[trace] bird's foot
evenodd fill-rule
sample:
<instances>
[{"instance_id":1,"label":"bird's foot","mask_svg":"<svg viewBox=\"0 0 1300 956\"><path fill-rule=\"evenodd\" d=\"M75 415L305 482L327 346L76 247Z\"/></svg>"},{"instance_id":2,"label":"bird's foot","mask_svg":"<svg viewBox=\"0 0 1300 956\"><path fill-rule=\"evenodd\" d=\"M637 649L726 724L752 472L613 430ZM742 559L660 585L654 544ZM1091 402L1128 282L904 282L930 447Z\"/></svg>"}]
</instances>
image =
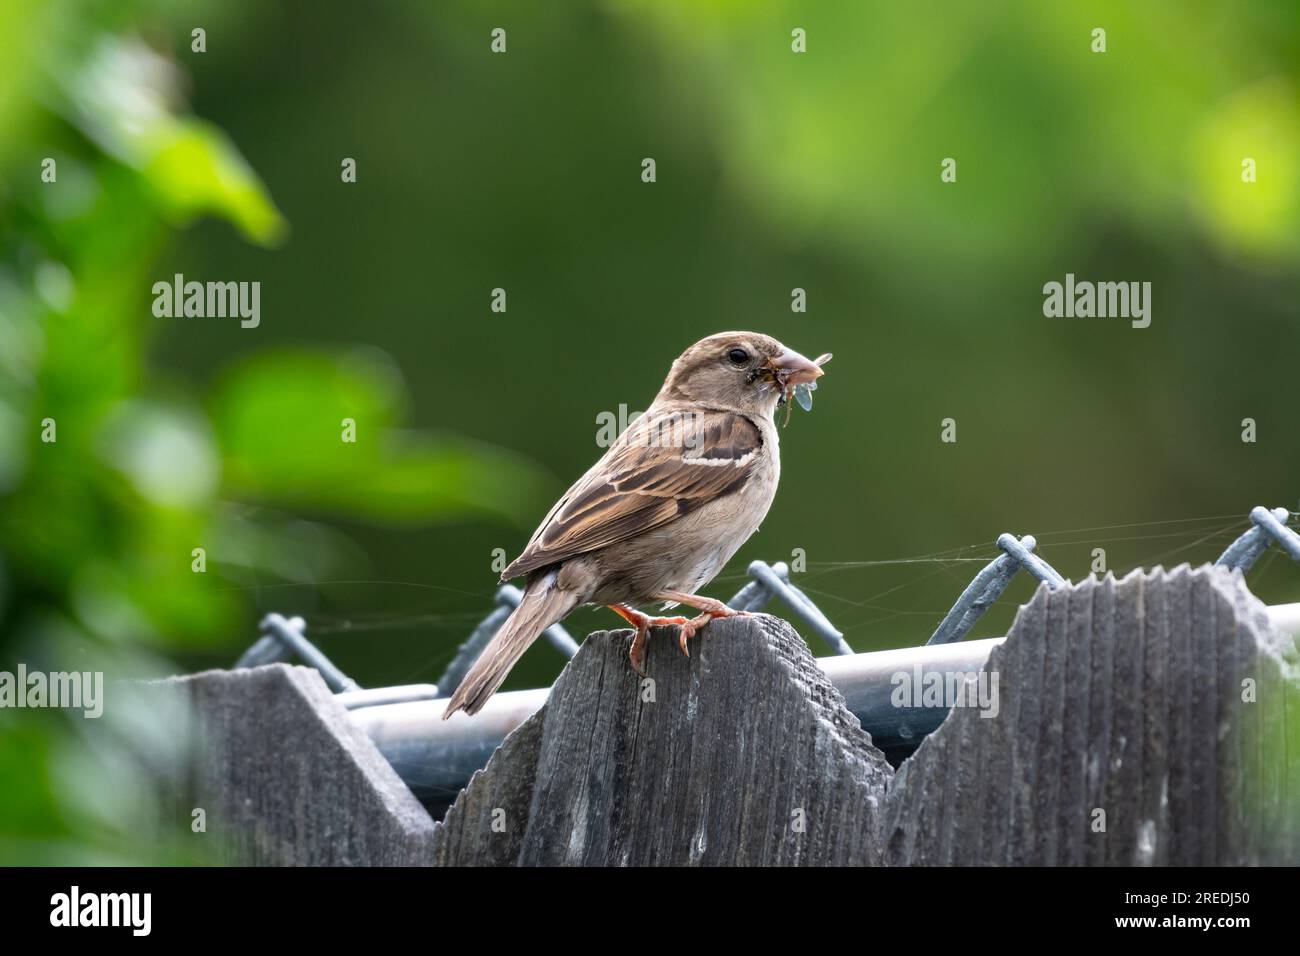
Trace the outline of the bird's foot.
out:
<instances>
[{"instance_id":1,"label":"bird's foot","mask_svg":"<svg viewBox=\"0 0 1300 956\"><path fill-rule=\"evenodd\" d=\"M684 655L690 656L687 642L702 628L714 619L739 616L752 616L746 611L737 611L728 607L720 602L716 602L719 607L706 609L699 615L686 621L680 625L679 638L679 645Z\"/></svg>"},{"instance_id":2,"label":"bird's foot","mask_svg":"<svg viewBox=\"0 0 1300 956\"><path fill-rule=\"evenodd\" d=\"M687 618L679 616L669 617L652 617L626 605L608 605L609 608L633 625L636 631L629 650L629 657L634 671L643 678L647 675L644 666L646 646L650 627L657 626L677 625L684 628L690 624Z\"/></svg>"},{"instance_id":3,"label":"bird's foot","mask_svg":"<svg viewBox=\"0 0 1300 956\"><path fill-rule=\"evenodd\" d=\"M750 616L749 612L733 610L720 600L688 593L676 591L663 591L656 595L656 600L672 601L692 607L702 611L700 615L682 623L679 635L679 645L684 655L689 656L687 641L701 628L716 618L740 616Z\"/></svg>"}]
</instances>

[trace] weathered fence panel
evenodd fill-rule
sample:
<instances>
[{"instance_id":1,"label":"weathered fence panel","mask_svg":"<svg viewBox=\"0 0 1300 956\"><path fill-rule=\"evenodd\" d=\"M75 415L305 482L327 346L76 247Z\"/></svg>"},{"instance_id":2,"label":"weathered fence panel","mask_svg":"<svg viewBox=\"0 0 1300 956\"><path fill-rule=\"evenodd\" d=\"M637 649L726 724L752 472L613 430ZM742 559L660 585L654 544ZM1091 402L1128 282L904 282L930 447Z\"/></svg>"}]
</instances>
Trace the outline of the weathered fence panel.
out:
<instances>
[{"instance_id":1,"label":"weathered fence panel","mask_svg":"<svg viewBox=\"0 0 1300 956\"><path fill-rule=\"evenodd\" d=\"M1179 568L1038 590L979 675L995 697L955 709L895 773L788 623L766 615L714 621L682 657L672 629L654 632L647 661L652 681L644 684L627 666L627 631L593 633L559 677L545 706L511 734L436 825L312 670L279 666L175 679L163 687L192 695L206 742L195 785L197 800L208 800L233 860L294 864L594 865L1229 864L1300 862L1300 692L1294 640L1276 633L1239 574L1220 568Z\"/></svg>"},{"instance_id":2,"label":"weathered fence panel","mask_svg":"<svg viewBox=\"0 0 1300 956\"><path fill-rule=\"evenodd\" d=\"M351 720L315 670L280 663L251 669L206 672L159 682L149 689L155 694L188 696L194 709L201 753L188 769L174 768L167 785L171 792L165 804L184 811L183 818L188 824L190 807L205 809L208 829L221 862L260 865L409 865L429 862L434 822L366 736Z\"/></svg>"},{"instance_id":3,"label":"weathered fence panel","mask_svg":"<svg viewBox=\"0 0 1300 956\"><path fill-rule=\"evenodd\" d=\"M496 863L605 865L708 864L817 864L865 862L892 770L819 668L801 638L784 621L765 615L712 622L688 659L680 654L674 629L655 630L646 664L653 681L645 686L627 664L627 632L595 632L558 679L544 708L521 727L527 745L499 751L449 811L434 841L439 864L480 863L482 846ZM509 836L509 851L498 854L497 845L508 842L488 825L494 810Z\"/></svg>"},{"instance_id":4,"label":"weathered fence panel","mask_svg":"<svg viewBox=\"0 0 1300 956\"><path fill-rule=\"evenodd\" d=\"M1300 862L1300 754L1296 750L1300 700L1292 641L1271 632L1263 607L1246 589L1240 576L1216 568L1180 569L1137 573L1053 591L1043 587L1019 613L1006 642L991 653L986 670L1000 674L1000 715L988 720L972 709L956 709L901 768L890 790L882 860L888 864L1222 864Z\"/></svg>"}]
</instances>

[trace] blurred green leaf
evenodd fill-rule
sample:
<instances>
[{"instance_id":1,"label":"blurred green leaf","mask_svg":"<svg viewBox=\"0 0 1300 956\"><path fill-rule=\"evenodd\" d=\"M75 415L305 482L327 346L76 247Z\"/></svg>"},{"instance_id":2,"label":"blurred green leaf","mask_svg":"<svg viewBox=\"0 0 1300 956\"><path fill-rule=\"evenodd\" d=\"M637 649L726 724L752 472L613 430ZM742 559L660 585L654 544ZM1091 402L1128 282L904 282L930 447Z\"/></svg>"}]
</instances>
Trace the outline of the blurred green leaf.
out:
<instances>
[{"instance_id":1,"label":"blurred green leaf","mask_svg":"<svg viewBox=\"0 0 1300 956\"><path fill-rule=\"evenodd\" d=\"M99 43L91 60L72 80L69 92L79 126L111 155L138 170L169 222L184 224L201 214L214 214L232 221L250 240L267 246L283 240L288 228L261 182L226 136L210 124L176 113L173 108L179 83L174 66L140 41L106 38Z\"/></svg>"},{"instance_id":2,"label":"blurred green leaf","mask_svg":"<svg viewBox=\"0 0 1300 956\"><path fill-rule=\"evenodd\" d=\"M275 245L287 235L287 225L270 199L263 185L226 137L210 126L197 120L184 120L156 129L142 171L173 221L186 222L200 214L216 214L230 220L252 241L265 245Z\"/></svg>"},{"instance_id":3,"label":"blurred green leaf","mask_svg":"<svg viewBox=\"0 0 1300 956\"><path fill-rule=\"evenodd\" d=\"M445 520L473 513L502 516L521 522L534 519L551 482L524 458L494 447L448 436L418 434L398 428L406 407L398 370L383 353L368 349L342 354L292 352L262 353L244 361L222 378L211 399L212 417L222 451L226 493L239 498L275 503L296 502L355 516L386 521Z\"/></svg>"}]
</instances>

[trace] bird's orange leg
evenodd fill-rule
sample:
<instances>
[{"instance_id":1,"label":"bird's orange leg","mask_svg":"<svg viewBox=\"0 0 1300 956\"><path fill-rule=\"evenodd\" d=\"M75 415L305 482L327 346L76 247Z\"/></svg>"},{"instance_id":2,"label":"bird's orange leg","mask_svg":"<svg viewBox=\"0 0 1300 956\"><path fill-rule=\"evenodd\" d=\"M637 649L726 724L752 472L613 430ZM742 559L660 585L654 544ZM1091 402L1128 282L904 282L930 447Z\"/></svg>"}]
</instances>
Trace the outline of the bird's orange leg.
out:
<instances>
[{"instance_id":1,"label":"bird's orange leg","mask_svg":"<svg viewBox=\"0 0 1300 956\"><path fill-rule=\"evenodd\" d=\"M703 596L674 591L662 591L655 595L656 600L672 601L692 607L702 611L700 615L685 621L680 625L679 645L685 656L690 656L687 641L701 628L715 618L738 616L749 616L749 612L733 610L721 601Z\"/></svg>"},{"instance_id":2,"label":"bird's orange leg","mask_svg":"<svg viewBox=\"0 0 1300 956\"><path fill-rule=\"evenodd\" d=\"M645 650L650 626L675 625L686 627L689 623L687 618L679 616L671 617L652 617L624 604L609 604L609 608L629 622L637 630L628 653L634 670L642 677L646 676L644 665Z\"/></svg>"}]
</instances>

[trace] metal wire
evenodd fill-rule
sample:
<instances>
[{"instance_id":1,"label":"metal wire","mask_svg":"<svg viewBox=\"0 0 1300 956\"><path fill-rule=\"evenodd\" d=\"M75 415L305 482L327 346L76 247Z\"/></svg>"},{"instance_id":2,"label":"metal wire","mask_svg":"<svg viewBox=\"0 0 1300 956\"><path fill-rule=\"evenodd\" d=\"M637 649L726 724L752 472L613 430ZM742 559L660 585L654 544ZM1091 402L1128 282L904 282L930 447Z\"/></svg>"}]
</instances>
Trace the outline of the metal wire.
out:
<instances>
[{"instance_id":1,"label":"metal wire","mask_svg":"<svg viewBox=\"0 0 1300 956\"><path fill-rule=\"evenodd\" d=\"M926 643L930 645L951 643L962 639L985 612L1001 595L1021 567L1054 590L1068 582L1042 559L1032 553L1036 545L1036 539L1029 534L1017 540L1013 535L1003 533L997 540L997 546L1004 552L982 569L962 593Z\"/></svg>"},{"instance_id":2,"label":"metal wire","mask_svg":"<svg viewBox=\"0 0 1300 956\"><path fill-rule=\"evenodd\" d=\"M1293 560L1300 561L1300 536L1285 524L1291 516L1287 509L1277 508L1270 511L1260 505L1250 511L1250 519L1254 525L1231 544L1217 560L1215 564L1244 572L1250 569L1271 543L1277 543Z\"/></svg>"},{"instance_id":3,"label":"metal wire","mask_svg":"<svg viewBox=\"0 0 1300 956\"><path fill-rule=\"evenodd\" d=\"M311 642L304 636L305 621L299 617L289 619L272 612L262 619L260 626L263 631L268 633L243 655L236 667L257 665L242 663L251 656L260 663L268 663L272 661L260 659L269 653L264 642L270 638L282 646L276 652L276 660L283 660L295 655L306 664L320 672L327 685L336 693L360 690L360 686L341 671Z\"/></svg>"},{"instance_id":4,"label":"metal wire","mask_svg":"<svg viewBox=\"0 0 1300 956\"><path fill-rule=\"evenodd\" d=\"M839 655L850 655L854 653L841 632L831 623L812 599L789 581L789 567L782 561L770 566L757 560L750 564L747 570L752 580L740 589L728 604L733 610L754 611L760 610L774 597L780 597L785 603L792 610Z\"/></svg>"},{"instance_id":5,"label":"metal wire","mask_svg":"<svg viewBox=\"0 0 1300 956\"><path fill-rule=\"evenodd\" d=\"M1004 532L995 542L1002 552L973 578L926 643L931 645L952 643L963 639L988 608L998 599L1021 568L1054 590L1070 582L1034 552L1036 541L1032 534L1019 538ZM348 707L363 707L396 699L411 700L449 696L519 602L524 592L512 585L504 585L496 592L496 606L471 633L435 685L423 684L350 693ZM750 579L729 601L734 610L758 612L777 596L839 655L847 656L855 654L842 635L811 598L791 582L788 564L754 561L746 568ZM262 635L239 659L235 667L252 667L297 657L318 670L335 693L360 691L359 685L346 676L305 636L306 622L300 617L287 618L269 613L261 622ZM1251 568L1272 543L1300 563L1300 534L1285 524L1292 516L1285 508L1269 510L1261 506L1250 511L1252 527L1235 540L1214 563L1244 572ZM567 658L574 656L579 645L558 622L542 632L550 644Z\"/></svg>"}]
</instances>

